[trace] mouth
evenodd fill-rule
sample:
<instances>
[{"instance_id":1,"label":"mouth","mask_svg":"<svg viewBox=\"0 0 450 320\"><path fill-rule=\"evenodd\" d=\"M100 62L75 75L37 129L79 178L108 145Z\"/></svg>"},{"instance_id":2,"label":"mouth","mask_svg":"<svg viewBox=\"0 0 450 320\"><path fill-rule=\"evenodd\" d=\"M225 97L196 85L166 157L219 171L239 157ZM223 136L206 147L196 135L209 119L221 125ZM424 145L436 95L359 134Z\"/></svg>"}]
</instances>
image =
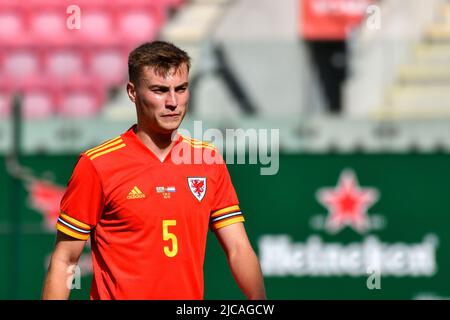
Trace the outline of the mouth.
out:
<instances>
[{"instance_id":1,"label":"mouth","mask_svg":"<svg viewBox=\"0 0 450 320\"><path fill-rule=\"evenodd\" d=\"M168 114L162 115L163 118L175 118L180 116L180 114L178 113L172 113Z\"/></svg>"}]
</instances>

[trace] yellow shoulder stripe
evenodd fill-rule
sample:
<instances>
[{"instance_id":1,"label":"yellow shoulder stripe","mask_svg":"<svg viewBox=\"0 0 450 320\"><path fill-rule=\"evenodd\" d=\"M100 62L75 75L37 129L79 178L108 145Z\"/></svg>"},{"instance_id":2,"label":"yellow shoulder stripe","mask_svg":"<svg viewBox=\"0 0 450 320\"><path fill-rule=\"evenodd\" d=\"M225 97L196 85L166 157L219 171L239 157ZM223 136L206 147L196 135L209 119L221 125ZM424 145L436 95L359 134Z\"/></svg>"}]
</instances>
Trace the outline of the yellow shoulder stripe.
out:
<instances>
[{"instance_id":1,"label":"yellow shoulder stripe","mask_svg":"<svg viewBox=\"0 0 450 320\"><path fill-rule=\"evenodd\" d=\"M186 138L190 140L190 142L195 143L199 144L197 143L203 143L203 141L197 139L191 138Z\"/></svg>"},{"instance_id":2,"label":"yellow shoulder stripe","mask_svg":"<svg viewBox=\"0 0 450 320\"><path fill-rule=\"evenodd\" d=\"M197 139L185 137L183 135L183 138L187 141L192 144L199 145L211 145L211 144Z\"/></svg>"},{"instance_id":3,"label":"yellow shoulder stripe","mask_svg":"<svg viewBox=\"0 0 450 320\"><path fill-rule=\"evenodd\" d=\"M123 141L121 138L113 142L107 144L101 147L98 147L91 151L87 152L86 153L87 156L90 157L95 154L104 150L108 149L108 148L116 146L124 142Z\"/></svg>"},{"instance_id":4,"label":"yellow shoulder stripe","mask_svg":"<svg viewBox=\"0 0 450 320\"><path fill-rule=\"evenodd\" d=\"M105 146L112 143L117 141L118 140L122 138L119 136L118 136L112 139L108 140L105 142L97 146L86 151L85 154L89 156L90 153L96 151L96 150Z\"/></svg>"},{"instance_id":5,"label":"yellow shoulder stripe","mask_svg":"<svg viewBox=\"0 0 450 320\"><path fill-rule=\"evenodd\" d=\"M217 149L214 145L208 143L202 142L193 142L187 139L183 139L183 141L189 144L194 148L205 148L214 150L218 150Z\"/></svg>"},{"instance_id":6,"label":"yellow shoulder stripe","mask_svg":"<svg viewBox=\"0 0 450 320\"><path fill-rule=\"evenodd\" d=\"M107 149L101 152L97 152L93 154L90 158L92 160L96 159L96 158L112 152L120 149L126 146L126 144L124 143L121 144L114 147L110 147Z\"/></svg>"}]
</instances>

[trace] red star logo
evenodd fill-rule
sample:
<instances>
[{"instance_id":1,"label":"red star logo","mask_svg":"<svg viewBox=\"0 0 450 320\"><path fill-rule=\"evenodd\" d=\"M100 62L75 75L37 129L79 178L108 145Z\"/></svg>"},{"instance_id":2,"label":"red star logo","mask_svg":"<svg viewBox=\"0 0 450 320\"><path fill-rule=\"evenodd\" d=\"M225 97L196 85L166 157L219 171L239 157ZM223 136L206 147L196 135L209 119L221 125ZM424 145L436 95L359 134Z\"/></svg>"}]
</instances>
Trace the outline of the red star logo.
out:
<instances>
[{"instance_id":1,"label":"red star logo","mask_svg":"<svg viewBox=\"0 0 450 320\"><path fill-rule=\"evenodd\" d=\"M325 226L330 232L336 233L347 225L351 227L356 231L362 233L366 231L368 227L367 209L373 205L378 199L378 193L376 189L370 188L361 188L359 185L355 175L352 170L346 170L341 173L338 184L335 188L320 188L317 193L317 198L320 203L328 209L329 213Z\"/></svg>"}]
</instances>

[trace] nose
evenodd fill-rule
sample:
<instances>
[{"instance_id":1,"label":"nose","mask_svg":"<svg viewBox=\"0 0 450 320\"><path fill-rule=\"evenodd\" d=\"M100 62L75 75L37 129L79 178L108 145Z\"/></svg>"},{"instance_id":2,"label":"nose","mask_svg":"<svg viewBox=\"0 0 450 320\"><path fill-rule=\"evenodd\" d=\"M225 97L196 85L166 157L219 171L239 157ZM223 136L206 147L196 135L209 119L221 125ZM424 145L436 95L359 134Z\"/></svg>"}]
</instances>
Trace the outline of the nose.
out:
<instances>
[{"instance_id":1,"label":"nose","mask_svg":"<svg viewBox=\"0 0 450 320\"><path fill-rule=\"evenodd\" d=\"M177 107L177 97L175 91L169 91L167 95L166 102L166 106L169 107Z\"/></svg>"}]
</instances>

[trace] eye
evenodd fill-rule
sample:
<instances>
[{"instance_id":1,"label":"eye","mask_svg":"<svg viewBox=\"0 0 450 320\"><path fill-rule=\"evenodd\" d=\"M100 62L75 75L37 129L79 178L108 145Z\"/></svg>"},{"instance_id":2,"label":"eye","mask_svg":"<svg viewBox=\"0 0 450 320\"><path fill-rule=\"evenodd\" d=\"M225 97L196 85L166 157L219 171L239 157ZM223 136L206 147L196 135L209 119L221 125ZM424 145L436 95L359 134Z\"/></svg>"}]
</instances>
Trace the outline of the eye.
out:
<instances>
[{"instance_id":1,"label":"eye","mask_svg":"<svg viewBox=\"0 0 450 320\"><path fill-rule=\"evenodd\" d=\"M161 94L169 91L168 90L167 88L155 87L157 88L150 88L151 91L157 94Z\"/></svg>"},{"instance_id":2,"label":"eye","mask_svg":"<svg viewBox=\"0 0 450 320\"><path fill-rule=\"evenodd\" d=\"M176 91L180 93L182 93L186 91L187 89L187 87L179 87L181 88L177 88Z\"/></svg>"}]
</instances>

